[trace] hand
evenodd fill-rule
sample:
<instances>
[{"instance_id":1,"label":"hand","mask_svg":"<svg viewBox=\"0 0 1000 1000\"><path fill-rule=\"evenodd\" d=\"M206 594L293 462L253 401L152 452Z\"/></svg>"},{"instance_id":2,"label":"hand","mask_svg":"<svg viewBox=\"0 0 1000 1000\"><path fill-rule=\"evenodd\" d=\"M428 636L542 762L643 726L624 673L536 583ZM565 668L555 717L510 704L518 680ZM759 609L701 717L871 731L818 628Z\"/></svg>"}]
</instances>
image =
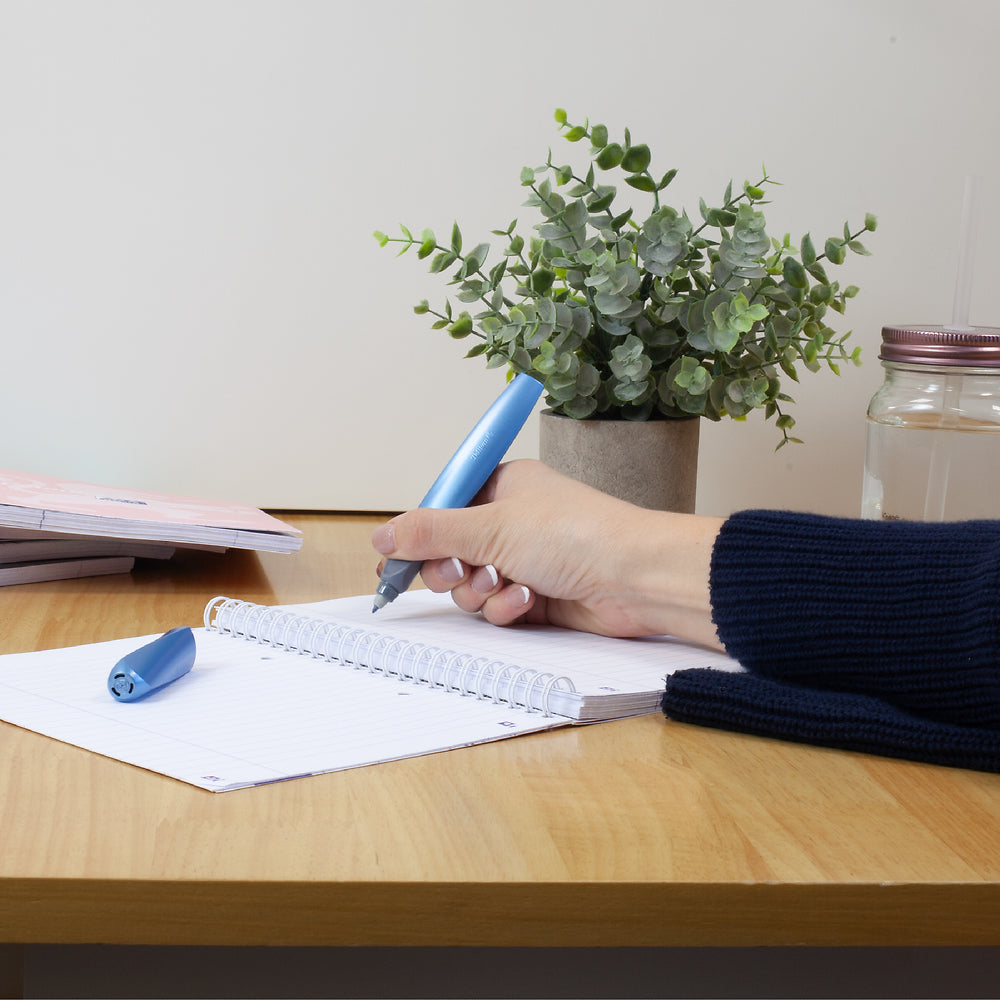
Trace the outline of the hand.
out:
<instances>
[{"instance_id":1,"label":"hand","mask_svg":"<svg viewBox=\"0 0 1000 1000\"><path fill-rule=\"evenodd\" d=\"M617 500L559 474L537 461L517 461L499 467L472 506L458 510L416 509L396 517L373 533L373 545L383 556L424 562L421 576L428 587L437 592L451 591L455 603L468 612L479 612L498 626L524 621L550 624L619 637L668 633L719 647L710 611L708 581L711 550L722 519L649 511Z\"/></svg>"}]
</instances>

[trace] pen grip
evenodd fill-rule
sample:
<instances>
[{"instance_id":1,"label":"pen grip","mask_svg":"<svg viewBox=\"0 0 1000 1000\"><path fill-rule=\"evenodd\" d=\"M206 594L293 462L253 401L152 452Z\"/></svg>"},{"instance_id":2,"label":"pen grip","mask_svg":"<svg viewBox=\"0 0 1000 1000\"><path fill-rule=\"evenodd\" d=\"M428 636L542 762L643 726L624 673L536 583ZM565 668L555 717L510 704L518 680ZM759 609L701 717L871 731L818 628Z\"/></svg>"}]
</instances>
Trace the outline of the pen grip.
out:
<instances>
[{"instance_id":1,"label":"pen grip","mask_svg":"<svg viewBox=\"0 0 1000 1000\"><path fill-rule=\"evenodd\" d=\"M380 577L378 592L384 594L390 602L397 596L407 590L418 574L422 565L422 561L412 561L396 559L388 559L384 565Z\"/></svg>"}]
</instances>

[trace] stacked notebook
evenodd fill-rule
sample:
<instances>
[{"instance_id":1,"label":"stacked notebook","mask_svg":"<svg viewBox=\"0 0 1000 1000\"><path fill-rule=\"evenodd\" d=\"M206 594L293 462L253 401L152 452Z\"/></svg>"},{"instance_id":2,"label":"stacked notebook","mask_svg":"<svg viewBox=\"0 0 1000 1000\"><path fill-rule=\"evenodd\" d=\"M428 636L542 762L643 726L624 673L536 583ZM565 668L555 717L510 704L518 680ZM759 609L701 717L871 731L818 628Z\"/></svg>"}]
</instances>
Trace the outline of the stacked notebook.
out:
<instances>
[{"instance_id":1,"label":"stacked notebook","mask_svg":"<svg viewBox=\"0 0 1000 1000\"><path fill-rule=\"evenodd\" d=\"M302 545L299 530L256 508L229 502L170 495L79 482L9 470L0 470L0 586L13 584L129 572L138 558L167 559L181 546L220 551L235 548L292 553Z\"/></svg>"}]
</instances>

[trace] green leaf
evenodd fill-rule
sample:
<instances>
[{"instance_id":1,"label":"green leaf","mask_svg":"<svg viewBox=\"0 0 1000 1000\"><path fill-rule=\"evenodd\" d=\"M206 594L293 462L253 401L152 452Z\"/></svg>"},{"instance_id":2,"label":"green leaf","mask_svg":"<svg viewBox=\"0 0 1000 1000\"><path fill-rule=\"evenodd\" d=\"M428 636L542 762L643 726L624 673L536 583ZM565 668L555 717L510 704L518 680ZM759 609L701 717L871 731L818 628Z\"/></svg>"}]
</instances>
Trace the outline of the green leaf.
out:
<instances>
[{"instance_id":1,"label":"green leaf","mask_svg":"<svg viewBox=\"0 0 1000 1000\"><path fill-rule=\"evenodd\" d=\"M556 108L554 114L555 121L559 124L562 125L566 124L567 120L567 112L561 108Z\"/></svg>"},{"instance_id":2,"label":"green leaf","mask_svg":"<svg viewBox=\"0 0 1000 1000\"><path fill-rule=\"evenodd\" d=\"M535 171L529 167L523 167L520 174L520 181L522 186L529 186L533 184L535 179Z\"/></svg>"},{"instance_id":3,"label":"green leaf","mask_svg":"<svg viewBox=\"0 0 1000 1000\"><path fill-rule=\"evenodd\" d=\"M451 236L451 248L455 255L461 254L462 244L462 236L457 221L453 224L453 228Z\"/></svg>"},{"instance_id":4,"label":"green leaf","mask_svg":"<svg viewBox=\"0 0 1000 1000\"><path fill-rule=\"evenodd\" d=\"M878 223L877 217L871 213L866 213L864 226L866 231L872 232L876 231Z\"/></svg>"},{"instance_id":5,"label":"green leaf","mask_svg":"<svg viewBox=\"0 0 1000 1000\"><path fill-rule=\"evenodd\" d=\"M818 261L808 265L806 269L813 278L818 281L824 283L829 283L829 280L824 269Z\"/></svg>"},{"instance_id":6,"label":"green leaf","mask_svg":"<svg viewBox=\"0 0 1000 1000\"><path fill-rule=\"evenodd\" d=\"M610 207L613 202L616 195L615 189L611 188L608 192L602 195L596 195L587 202L586 206L590 212L596 214L604 211Z\"/></svg>"},{"instance_id":7,"label":"green leaf","mask_svg":"<svg viewBox=\"0 0 1000 1000\"><path fill-rule=\"evenodd\" d=\"M437 247L433 234L428 238L424 239L417 252L418 259L424 259L434 252Z\"/></svg>"},{"instance_id":8,"label":"green leaf","mask_svg":"<svg viewBox=\"0 0 1000 1000\"><path fill-rule=\"evenodd\" d=\"M425 299L419 302L418 304L413 307L413 313L420 315L425 314L429 312L429 301Z\"/></svg>"},{"instance_id":9,"label":"green leaf","mask_svg":"<svg viewBox=\"0 0 1000 1000\"><path fill-rule=\"evenodd\" d=\"M801 263L807 267L815 262L817 258L816 251L811 236L807 233L802 238L800 246Z\"/></svg>"},{"instance_id":10,"label":"green leaf","mask_svg":"<svg viewBox=\"0 0 1000 1000\"><path fill-rule=\"evenodd\" d=\"M783 276L786 282L794 288L803 289L809 287L809 281L805 269L797 259L790 257L784 259L783 266Z\"/></svg>"},{"instance_id":11,"label":"green leaf","mask_svg":"<svg viewBox=\"0 0 1000 1000\"><path fill-rule=\"evenodd\" d=\"M844 242L832 238L826 240L824 251L827 258L834 264L842 264L846 256L846 251Z\"/></svg>"},{"instance_id":12,"label":"green leaf","mask_svg":"<svg viewBox=\"0 0 1000 1000\"><path fill-rule=\"evenodd\" d=\"M556 276L550 269L538 268L531 277L531 289L538 294L543 295L549 291L553 284Z\"/></svg>"},{"instance_id":13,"label":"green leaf","mask_svg":"<svg viewBox=\"0 0 1000 1000\"><path fill-rule=\"evenodd\" d=\"M629 209L612 219L608 225L613 230L617 232L629 221L633 213L633 209L630 207Z\"/></svg>"},{"instance_id":14,"label":"green leaf","mask_svg":"<svg viewBox=\"0 0 1000 1000\"><path fill-rule=\"evenodd\" d=\"M592 396L580 397L563 404L560 408L561 412L570 417L577 419L586 419L593 415L596 411L598 406L598 402L596 398Z\"/></svg>"},{"instance_id":15,"label":"green leaf","mask_svg":"<svg viewBox=\"0 0 1000 1000\"><path fill-rule=\"evenodd\" d=\"M657 191L664 189L669 185L677 174L677 170L672 168L663 175L656 187Z\"/></svg>"},{"instance_id":16,"label":"green leaf","mask_svg":"<svg viewBox=\"0 0 1000 1000\"><path fill-rule=\"evenodd\" d=\"M657 190L656 184L652 177L647 174L633 174L625 178L625 182L630 186L638 190L653 193Z\"/></svg>"},{"instance_id":17,"label":"green leaf","mask_svg":"<svg viewBox=\"0 0 1000 1000\"><path fill-rule=\"evenodd\" d=\"M467 281L462 284L460 291L456 294L456 298L460 301L465 302L474 302L484 297L487 290L486 283L481 281Z\"/></svg>"},{"instance_id":18,"label":"green leaf","mask_svg":"<svg viewBox=\"0 0 1000 1000\"><path fill-rule=\"evenodd\" d=\"M605 125L599 125L592 126L591 133L591 142L593 146L598 149L604 148L608 142L608 131Z\"/></svg>"},{"instance_id":19,"label":"green leaf","mask_svg":"<svg viewBox=\"0 0 1000 1000\"><path fill-rule=\"evenodd\" d=\"M792 361L783 355L779 360L780 368L781 366L783 372L795 381L799 381L797 372Z\"/></svg>"},{"instance_id":20,"label":"green leaf","mask_svg":"<svg viewBox=\"0 0 1000 1000\"><path fill-rule=\"evenodd\" d=\"M557 315L557 308L555 302L549 298L541 298L536 300L537 315L540 322L552 326L556 325Z\"/></svg>"},{"instance_id":21,"label":"green leaf","mask_svg":"<svg viewBox=\"0 0 1000 1000\"><path fill-rule=\"evenodd\" d=\"M490 249L490 245L486 243L480 243L466 256L467 273L471 274L480 269L486 258Z\"/></svg>"},{"instance_id":22,"label":"green leaf","mask_svg":"<svg viewBox=\"0 0 1000 1000\"><path fill-rule=\"evenodd\" d=\"M388 243L389 238L386 234L377 230L373 232L374 238L378 241L380 246L384 247Z\"/></svg>"},{"instance_id":23,"label":"green leaf","mask_svg":"<svg viewBox=\"0 0 1000 1000\"><path fill-rule=\"evenodd\" d=\"M624 154L621 164L624 171L631 173L638 173L646 170L651 160L651 155L648 145L641 144L630 147Z\"/></svg>"},{"instance_id":24,"label":"green leaf","mask_svg":"<svg viewBox=\"0 0 1000 1000\"><path fill-rule=\"evenodd\" d=\"M625 154L623 149L618 143L610 143L600 150L595 159L597 166L604 170L611 169L618 166L622 161Z\"/></svg>"},{"instance_id":25,"label":"green leaf","mask_svg":"<svg viewBox=\"0 0 1000 1000\"><path fill-rule=\"evenodd\" d=\"M452 265L457 258L455 254L451 252L441 252L435 256L429 267L430 273L439 273Z\"/></svg>"},{"instance_id":26,"label":"green leaf","mask_svg":"<svg viewBox=\"0 0 1000 1000\"><path fill-rule=\"evenodd\" d=\"M471 316L467 313L463 312L459 317L452 325L448 327L448 333L455 339L463 339L473 332L473 322Z\"/></svg>"},{"instance_id":27,"label":"green leaf","mask_svg":"<svg viewBox=\"0 0 1000 1000\"><path fill-rule=\"evenodd\" d=\"M850 250L857 254L867 256L871 255L865 246L858 240L850 240L847 245Z\"/></svg>"},{"instance_id":28,"label":"green leaf","mask_svg":"<svg viewBox=\"0 0 1000 1000\"><path fill-rule=\"evenodd\" d=\"M500 260L489 272L489 280L494 287L498 286L502 280L506 271L507 265L507 257Z\"/></svg>"},{"instance_id":29,"label":"green leaf","mask_svg":"<svg viewBox=\"0 0 1000 1000\"><path fill-rule=\"evenodd\" d=\"M564 137L567 141L576 142L587 136L587 130L582 126L574 126L567 131Z\"/></svg>"}]
</instances>

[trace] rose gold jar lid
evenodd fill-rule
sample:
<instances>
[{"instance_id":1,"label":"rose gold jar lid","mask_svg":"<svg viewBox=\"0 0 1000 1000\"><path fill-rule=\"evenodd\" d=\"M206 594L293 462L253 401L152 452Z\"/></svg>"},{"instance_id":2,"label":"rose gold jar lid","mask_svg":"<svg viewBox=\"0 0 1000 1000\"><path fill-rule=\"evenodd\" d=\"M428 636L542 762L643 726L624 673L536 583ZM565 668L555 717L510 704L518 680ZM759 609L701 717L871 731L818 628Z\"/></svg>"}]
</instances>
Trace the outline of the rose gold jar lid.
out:
<instances>
[{"instance_id":1,"label":"rose gold jar lid","mask_svg":"<svg viewBox=\"0 0 1000 1000\"><path fill-rule=\"evenodd\" d=\"M883 361L944 366L1000 368L1000 328L982 327L957 328L930 325L926 326L887 326L882 328L882 347L879 356Z\"/></svg>"}]
</instances>

